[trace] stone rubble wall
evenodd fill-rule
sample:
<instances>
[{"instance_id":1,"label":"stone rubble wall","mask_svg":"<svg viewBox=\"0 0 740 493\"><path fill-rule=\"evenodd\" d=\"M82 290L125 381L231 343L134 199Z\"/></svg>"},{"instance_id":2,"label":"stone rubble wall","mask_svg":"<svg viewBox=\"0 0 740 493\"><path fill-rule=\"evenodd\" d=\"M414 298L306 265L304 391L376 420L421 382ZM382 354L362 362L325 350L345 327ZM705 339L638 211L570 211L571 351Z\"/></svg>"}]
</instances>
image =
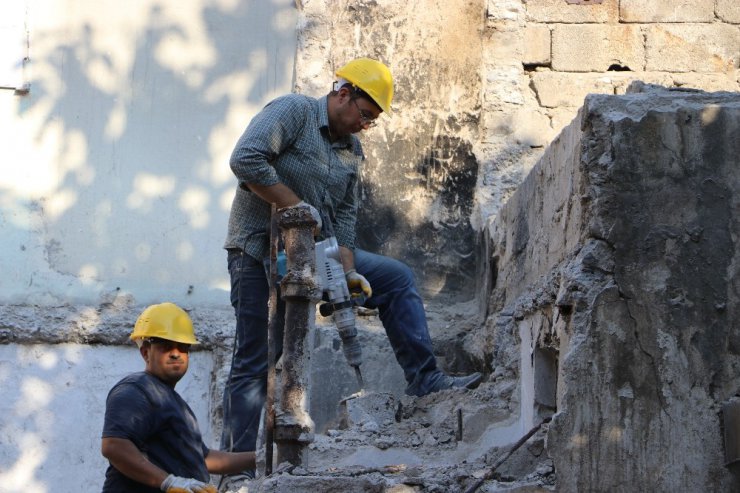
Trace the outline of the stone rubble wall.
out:
<instances>
[{"instance_id":1,"label":"stone rubble wall","mask_svg":"<svg viewBox=\"0 0 740 493\"><path fill-rule=\"evenodd\" d=\"M489 282L482 306L488 310L482 334L469 336L487 342L495 379L518 379L522 419L534 424L546 416L554 416L546 444L556 467L558 491L729 491L738 486L725 465L719 409L740 391L737 375L740 359L736 321L739 308L737 269L739 221L736 214L740 192L740 94L670 90L635 84L635 93L619 96L589 96L577 119L561 133L487 230Z\"/></svg>"}]
</instances>

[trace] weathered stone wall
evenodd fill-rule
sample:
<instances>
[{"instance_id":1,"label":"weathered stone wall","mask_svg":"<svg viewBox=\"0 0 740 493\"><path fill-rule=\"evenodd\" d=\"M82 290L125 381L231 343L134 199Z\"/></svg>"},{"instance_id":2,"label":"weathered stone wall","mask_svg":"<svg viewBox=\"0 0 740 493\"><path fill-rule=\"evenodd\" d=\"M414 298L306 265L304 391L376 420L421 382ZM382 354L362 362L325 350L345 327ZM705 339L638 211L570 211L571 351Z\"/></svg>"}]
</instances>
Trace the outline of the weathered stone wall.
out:
<instances>
[{"instance_id":1,"label":"weathered stone wall","mask_svg":"<svg viewBox=\"0 0 740 493\"><path fill-rule=\"evenodd\" d=\"M559 491L729 491L737 485L724 465L719 412L722 404L740 392L737 318L740 305L737 265L740 225L737 215L740 193L740 95L733 93L705 93L647 88L644 92L622 96L589 96L578 118L556 140L501 212L489 230L490 281L486 305L489 311L486 331L496 378L520 378L521 414L532 424L555 412L548 438L548 450L556 466Z\"/></svg>"},{"instance_id":2,"label":"weathered stone wall","mask_svg":"<svg viewBox=\"0 0 740 493\"><path fill-rule=\"evenodd\" d=\"M737 90L740 58L740 7L731 0L692 2L648 2L607 0L582 4L545 0L469 0L449 3L436 0L418 0L410 2L313 0L301 2L296 90L321 95L330 87L332 70L354 56L372 56L389 64L396 77L397 93L393 118L381 117L382 124L362 138L369 158L364 171L366 211L361 218L360 237L364 247L403 258L415 268L429 297L443 291L465 297L472 292L475 265L474 238L504 203L540 156L546 145L574 118L587 93L622 94L632 81L639 80L671 87L693 87L708 90Z\"/></svg>"},{"instance_id":3,"label":"weathered stone wall","mask_svg":"<svg viewBox=\"0 0 740 493\"><path fill-rule=\"evenodd\" d=\"M331 85L334 70L353 57L368 56L382 60L391 67L395 80L394 115L383 115L377 128L363 133L362 138L368 159L363 171L363 202L358 231L362 247L407 260L424 280L428 292L435 293L445 288L448 292L470 291L474 269L474 234L468 220L473 211L478 172L478 161L474 153L479 125L483 39L485 3L481 0L468 0L451 4L442 0L418 2L358 1L304 1L297 59L297 90L318 95L326 93Z\"/></svg>"}]
</instances>

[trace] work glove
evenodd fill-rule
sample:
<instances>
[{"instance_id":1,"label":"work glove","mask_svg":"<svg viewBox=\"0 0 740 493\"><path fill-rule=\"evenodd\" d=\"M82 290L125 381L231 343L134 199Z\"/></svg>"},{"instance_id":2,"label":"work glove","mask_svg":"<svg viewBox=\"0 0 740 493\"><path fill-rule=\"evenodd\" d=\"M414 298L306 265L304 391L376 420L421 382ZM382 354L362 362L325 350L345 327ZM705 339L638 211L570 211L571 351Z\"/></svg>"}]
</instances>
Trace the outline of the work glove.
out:
<instances>
[{"instance_id":1,"label":"work glove","mask_svg":"<svg viewBox=\"0 0 740 493\"><path fill-rule=\"evenodd\" d=\"M306 202L302 200L293 207L302 207L300 206L308 207L312 217L317 223L317 225L314 230L315 234L320 233L322 228L322 221L321 216L318 210L314 207Z\"/></svg>"},{"instance_id":2,"label":"work glove","mask_svg":"<svg viewBox=\"0 0 740 493\"><path fill-rule=\"evenodd\" d=\"M170 474L162 483L160 487L161 490L167 493L217 493L216 487L210 484L204 483L193 478L184 478Z\"/></svg>"},{"instance_id":3,"label":"work glove","mask_svg":"<svg viewBox=\"0 0 740 493\"><path fill-rule=\"evenodd\" d=\"M345 277L347 282L347 286L351 294L352 292L356 293L360 291L364 294L366 298L370 298L372 295L372 289L369 283L365 277L358 273L357 273L355 269L351 269L345 273Z\"/></svg>"}]
</instances>

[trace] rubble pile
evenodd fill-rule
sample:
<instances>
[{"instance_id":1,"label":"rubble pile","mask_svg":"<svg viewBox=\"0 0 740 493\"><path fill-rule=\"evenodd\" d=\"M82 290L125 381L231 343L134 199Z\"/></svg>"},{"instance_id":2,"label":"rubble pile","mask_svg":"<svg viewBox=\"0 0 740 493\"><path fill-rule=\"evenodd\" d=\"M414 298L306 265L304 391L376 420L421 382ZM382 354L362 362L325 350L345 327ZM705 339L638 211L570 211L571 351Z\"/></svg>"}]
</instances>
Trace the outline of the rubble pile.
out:
<instances>
[{"instance_id":1,"label":"rubble pile","mask_svg":"<svg viewBox=\"0 0 740 493\"><path fill-rule=\"evenodd\" d=\"M466 491L488 474L492 477L484 481L476 491L484 492L503 491L553 491L555 483L554 469L545 449L546 426L542 428L491 474L491 466L509 451L510 446L496 446L499 431L517 420L514 409L518 406L517 382L503 371L494 369L477 390L456 389L444 391L418 398L404 395L400 391L363 390L347 396L338 403L336 416L323 432L317 432L307 449L305 462L297 467L288 463L276 464L272 476L264 477L264 450L258 450L258 478L228 493L292 491L296 492L445 492ZM470 303L456 304L435 304L427 306L430 329L442 350L441 364L451 373L450 362L460 371L470 370L466 365L481 360L450 344L464 325L475 323ZM388 343L376 334L381 323L371 314L365 314L360 328L366 354L384 354L384 359L393 356L371 345ZM374 382L373 388L382 388L382 382ZM395 364L391 359L385 365Z\"/></svg>"}]
</instances>

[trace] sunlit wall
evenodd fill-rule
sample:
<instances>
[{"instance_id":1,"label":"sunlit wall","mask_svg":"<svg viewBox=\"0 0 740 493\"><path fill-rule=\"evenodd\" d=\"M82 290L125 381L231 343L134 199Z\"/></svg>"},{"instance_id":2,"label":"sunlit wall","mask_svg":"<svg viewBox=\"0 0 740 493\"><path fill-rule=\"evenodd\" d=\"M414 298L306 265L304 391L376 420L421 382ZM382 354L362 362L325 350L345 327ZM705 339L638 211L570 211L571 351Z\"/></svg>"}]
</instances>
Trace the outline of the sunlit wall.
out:
<instances>
[{"instance_id":1,"label":"sunlit wall","mask_svg":"<svg viewBox=\"0 0 740 493\"><path fill-rule=\"evenodd\" d=\"M0 7L1 25L22 26L28 34L26 47L12 49L30 58L22 68L22 79L31 86L26 96L9 89L0 90L0 182L0 302L50 304L79 302L94 303L107 293L131 293L139 304L164 299L180 302L228 304L228 284L223 243L235 182L228 165L229 154L251 116L269 100L292 89L297 8L292 0L180 0L121 2L106 0L26 0L24 8Z\"/></svg>"}]
</instances>

